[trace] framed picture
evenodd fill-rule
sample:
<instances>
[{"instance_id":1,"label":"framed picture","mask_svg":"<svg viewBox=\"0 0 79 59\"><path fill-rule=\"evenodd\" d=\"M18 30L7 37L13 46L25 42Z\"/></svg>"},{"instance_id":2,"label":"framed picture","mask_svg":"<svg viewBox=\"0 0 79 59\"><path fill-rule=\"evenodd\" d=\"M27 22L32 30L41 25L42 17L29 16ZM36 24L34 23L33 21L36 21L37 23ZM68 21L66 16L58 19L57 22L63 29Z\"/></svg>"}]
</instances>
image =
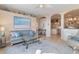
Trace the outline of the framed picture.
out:
<instances>
[{"instance_id":1,"label":"framed picture","mask_svg":"<svg viewBox=\"0 0 79 59\"><path fill-rule=\"evenodd\" d=\"M22 17L14 16L14 28L17 29L30 29L31 27L31 19Z\"/></svg>"}]
</instances>

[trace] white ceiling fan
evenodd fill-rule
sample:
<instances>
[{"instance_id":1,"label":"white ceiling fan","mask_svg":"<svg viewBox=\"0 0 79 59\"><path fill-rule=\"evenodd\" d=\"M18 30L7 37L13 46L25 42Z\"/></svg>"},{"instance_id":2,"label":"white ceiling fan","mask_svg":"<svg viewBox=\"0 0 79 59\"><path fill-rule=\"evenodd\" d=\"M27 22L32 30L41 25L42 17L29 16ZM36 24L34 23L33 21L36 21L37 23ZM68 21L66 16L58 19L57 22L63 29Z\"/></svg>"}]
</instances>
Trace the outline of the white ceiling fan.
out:
<instances>
[{"instance_id":1,"label":"white ceiling fan","mask_svg":"<svg viewBox=\"0 0 79 59\"><path fill-rule=\"evenodd\" d=\"M51 8L52 7L51 4L39 4L38 8Z\"/></svg>"}]
</instances>

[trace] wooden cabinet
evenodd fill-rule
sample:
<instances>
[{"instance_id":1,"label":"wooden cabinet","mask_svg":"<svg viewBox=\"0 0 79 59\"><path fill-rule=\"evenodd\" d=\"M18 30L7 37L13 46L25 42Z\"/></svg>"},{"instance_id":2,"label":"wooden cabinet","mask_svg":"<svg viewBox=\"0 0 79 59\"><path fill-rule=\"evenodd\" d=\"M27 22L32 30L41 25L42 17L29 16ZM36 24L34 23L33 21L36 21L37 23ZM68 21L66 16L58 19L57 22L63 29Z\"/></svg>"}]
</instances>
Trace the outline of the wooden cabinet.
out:
<instances>
[{"instance_id":1,"label":"wooden cabinet","mask_svg":"<svg viewBox=\"0 0 79 59\"><path fill-rule=\"evenodd\" d=\"M6 45L6 41L5 37L0 37L0 48L3 47L7 46Z\"/></svg>"},{"instance_id":2,"label":"wooden cabinet","mask_svg":"<svg viewBox=\"0 0 79 59\"><path fill-rule=\"evenodd\" d=\"M38 29L38 35L46 35L46 30L44 29Z\"/></svg>"}]
</instances>

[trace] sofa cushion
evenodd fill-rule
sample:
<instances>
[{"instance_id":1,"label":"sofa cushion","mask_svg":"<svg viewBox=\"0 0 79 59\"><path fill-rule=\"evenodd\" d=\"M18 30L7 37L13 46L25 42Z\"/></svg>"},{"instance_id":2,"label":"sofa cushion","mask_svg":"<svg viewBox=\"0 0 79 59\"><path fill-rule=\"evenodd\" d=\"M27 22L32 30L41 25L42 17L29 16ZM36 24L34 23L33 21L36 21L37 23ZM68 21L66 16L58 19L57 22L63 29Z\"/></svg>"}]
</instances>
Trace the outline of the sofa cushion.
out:
<instances>
[{"instance_id":1,"label":"sofa cushion","mask_svg":"<svg viewBox=\"0 0 79 59\"><path fill-rule=\"evenodd\" d=\"M19 32L12 32L11 35L13 37L19 37L23 35Z\"/></svg>"},{"instance_id":2,"label":"sofa cushion","mask_svg":"<svg viewBox=\"0 0 79 59\"><path fill-rule=\"evenodd\" d=\"M31 37L35 36L35 32L33 31L29 31L28 36Z\"/></svg>"},{"instance_id":3,"label":"sofa cushion","mask_svg":"<svg viewBox=\"0 0 79 59\"><path fill-rule=\"evenodd\" d=\"M34 37L36 33L34 32L36 31L28 30L20 30L16 31L12 31L11 33L11 36L14 37L25 36L30 37Z\"/></svg>"},{"instance_id":4,"label":"sofa cushion","mask_svg":"<svg viewBox=\"0 0 79 59\"><path fill-rule=\"evenodd\" d=\"M75 36L71 37L72 40L77 41L79 42L79 36Z\"/></svg>"},{"instance_id":5,"label":"sofa cushion","mask_svg":"<svg viewBox=\"0 0 79 59\"><path fill-rule=\"evenodd\" d=\"M35 32L31 30L21 30L23 31L18 31L21 32L24 36L31 37L35 36Z\"/></svg>"}]
</instances>

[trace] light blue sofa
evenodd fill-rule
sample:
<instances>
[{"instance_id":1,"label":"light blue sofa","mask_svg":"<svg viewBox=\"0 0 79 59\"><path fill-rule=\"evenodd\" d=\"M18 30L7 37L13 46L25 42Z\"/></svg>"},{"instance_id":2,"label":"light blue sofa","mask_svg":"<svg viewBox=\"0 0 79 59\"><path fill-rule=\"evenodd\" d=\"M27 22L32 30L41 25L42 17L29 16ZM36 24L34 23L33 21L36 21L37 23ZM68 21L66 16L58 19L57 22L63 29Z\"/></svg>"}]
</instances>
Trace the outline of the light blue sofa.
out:
<instances>
[{"instance_id":1,"label":"light blue sofa","mask_svg":"<svg viewBox=\"0 0 79 59\"><path fill-rule=\"evenodd\" d=\"M10 32L11 36L10 37L11 41L11 45L22 42L26 43L24 44L27 45L26 49L27 47L28 49L28 44L29 44L40 41L38 39L38 35L35 31L31 30L15 30L17 31L12 31Z\"/></svg>"}]
</instances>

